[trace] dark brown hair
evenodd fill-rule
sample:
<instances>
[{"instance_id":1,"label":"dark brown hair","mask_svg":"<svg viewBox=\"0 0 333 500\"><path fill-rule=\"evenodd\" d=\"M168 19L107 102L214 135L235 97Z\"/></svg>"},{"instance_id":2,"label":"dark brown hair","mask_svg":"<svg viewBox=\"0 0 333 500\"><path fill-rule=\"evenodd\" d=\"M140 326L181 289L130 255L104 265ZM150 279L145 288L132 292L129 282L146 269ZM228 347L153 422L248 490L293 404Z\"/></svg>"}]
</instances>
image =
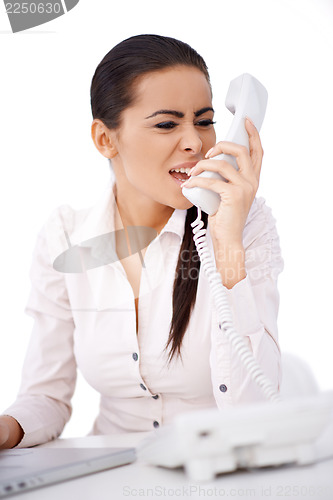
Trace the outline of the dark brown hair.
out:
<instances>
[{"instance_id":1,"label":"dark brown hair","mask_svg":"<svg viewBox=\"0 0 333 500\"><path fill-rule=\"evenodd\" d=\"M136 97L134 86L135 80L146 73L180 65L194 67L203 72L210 86L209 74L205 61L194 49L184 42L166 36L143 34L129 38L119 43L108 52L97 67L91 83L91 104L93 119L99 119L110 129L117 129L120 125L122 112L134 102ZM181 353L181 343L188 325L191 312L195 303L200 265L199 259L193 242L191 224L196 218L196 207L191 207L187 212L184 235L179 254L173 290L173 315L171 323L169 336L166 348L170 347L169 356L170 360ZM206 227L208 217L203 212L202 218ZM182 257L186 254L186 260Z\"/></svg>"}]
</instances>

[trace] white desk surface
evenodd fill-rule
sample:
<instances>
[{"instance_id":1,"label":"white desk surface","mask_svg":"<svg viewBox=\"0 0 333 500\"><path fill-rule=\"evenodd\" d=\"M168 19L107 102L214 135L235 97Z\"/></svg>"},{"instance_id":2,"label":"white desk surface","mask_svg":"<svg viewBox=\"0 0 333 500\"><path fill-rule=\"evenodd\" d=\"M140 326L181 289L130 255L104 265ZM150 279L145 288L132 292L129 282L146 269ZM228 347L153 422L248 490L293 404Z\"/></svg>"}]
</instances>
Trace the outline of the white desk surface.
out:
<instances>
[{"instance_id":1,"label":"white desk surface","mask_svg":"<svg viewBox=\"0 0 333 500\"><path fill-rule=\"evenodd\" d=\"M189 481L182 470L170 470L146 465L138 462L54 485L11 497L20 500L120 500L138 498L154 499L161 498L185 498L194 499L211 498L262 499L266 498L279 500L284 497L294 499L333 500L333 458L308 466L287 466L279 468L269 468L252 471L235 472L218 476L214 481L206 483L195 483ZM128 447L136 446L148 433L135 433L129 434L102 436L89 436L81 438L59 439L42 446L45 447Z\"/></svg>"}]
</instances>

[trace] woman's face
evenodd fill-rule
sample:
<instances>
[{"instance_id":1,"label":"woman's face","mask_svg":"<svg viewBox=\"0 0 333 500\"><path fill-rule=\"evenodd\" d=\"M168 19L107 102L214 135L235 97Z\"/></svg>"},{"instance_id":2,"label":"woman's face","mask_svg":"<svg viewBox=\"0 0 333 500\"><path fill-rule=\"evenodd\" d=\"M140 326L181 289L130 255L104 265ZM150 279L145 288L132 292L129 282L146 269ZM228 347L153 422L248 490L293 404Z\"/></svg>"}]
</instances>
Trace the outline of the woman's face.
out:
<instances>
[{"instance_id":1,"label":"woman's face","mask_svg":"<svg viewBox=\"0 0 333 500\"><path fill-rule=\"evenodd\" d=\"M137 194L173 208L187 209L193 205L182 195L181 182L187 178L186 173L174 171L182 169L190 170L216 142L213 120L212 98L209 85L204 74L194 67L177 66L160 71L149 73L140 78L135 86L136 99L134 103L122 113L121 124L116 133L116 155L112 160L117 182L117 188L130 195Z\"/></svg>"}]
</instances>

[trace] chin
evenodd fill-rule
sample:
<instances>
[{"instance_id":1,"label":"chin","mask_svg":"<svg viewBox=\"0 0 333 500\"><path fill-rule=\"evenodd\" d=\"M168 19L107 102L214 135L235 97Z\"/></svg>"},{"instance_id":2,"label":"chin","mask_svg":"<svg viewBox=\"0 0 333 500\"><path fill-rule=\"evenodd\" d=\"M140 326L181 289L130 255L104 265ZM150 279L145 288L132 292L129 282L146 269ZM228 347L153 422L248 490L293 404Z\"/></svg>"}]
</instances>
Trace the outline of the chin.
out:
<instances>
[{"instance_id":1,"label":"chin","mask_svg":"<svg viewBox=\"0 0 333 500\"><path fill-rule=\"evenodd\" d=\"M176 209L186 210L192 207L193 205L193 203L183 196L180 197L182 198L172 201L174 202L170 203L170 206Z\"/></svg>"}]
</instances>

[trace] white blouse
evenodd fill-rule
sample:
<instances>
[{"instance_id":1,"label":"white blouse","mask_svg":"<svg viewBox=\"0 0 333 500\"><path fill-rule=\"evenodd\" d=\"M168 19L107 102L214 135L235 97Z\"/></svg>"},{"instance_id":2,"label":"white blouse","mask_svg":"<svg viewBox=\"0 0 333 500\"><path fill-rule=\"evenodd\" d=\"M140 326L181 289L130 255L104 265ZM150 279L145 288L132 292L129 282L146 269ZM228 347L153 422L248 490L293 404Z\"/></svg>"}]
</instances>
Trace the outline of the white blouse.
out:
<instances>
[{"instance_id":1,"label":"white blouse","mask_svg":"<svg viewBox=\"0 0 333 500\"><path fill-rule=\"evenodd\" d=\"M144 255L140 285L138 308L139 328L137 333L134 294L122 264L111 256L108 263L82 272L63 272L55 270L53 265L57 257L70 247L81 244L81 251L88 252L103 252L92 238L112 232L117 208L114 195L114 186L111 181L100 202L92 208L77 211L64 204L53 212L39 233L34 251L31 269L32 288L25 311L34 318L34 325L23 368L22 381L17 400L3 413L13 416L21 425L25 433L19 447L33 446L58 437L71 416L71 400L75 387L77 366L91 386L101 394L100 411L91 430L92 435L137 431L148 431L171 421L176 414L200 408L217 407L223 410L232 405L262 400L263 396L241 365L217 324L209 284L201 266L196 301L182 344L182 358L176 357L168 364L167 342L172 314L172 293L177 261L184 230L186 211L176 209L161 232L151 241ZM278 390L281 381L280 352L278 344L277 319L279 301L277 278L283 267L275 221L263 198L254 199L244 230L243 239L246 255L246 278L227 291L236 329L247 341L263 370ZM208 228L207 241L213 254L213 247Z\"/></svg>"}]
</instances>

